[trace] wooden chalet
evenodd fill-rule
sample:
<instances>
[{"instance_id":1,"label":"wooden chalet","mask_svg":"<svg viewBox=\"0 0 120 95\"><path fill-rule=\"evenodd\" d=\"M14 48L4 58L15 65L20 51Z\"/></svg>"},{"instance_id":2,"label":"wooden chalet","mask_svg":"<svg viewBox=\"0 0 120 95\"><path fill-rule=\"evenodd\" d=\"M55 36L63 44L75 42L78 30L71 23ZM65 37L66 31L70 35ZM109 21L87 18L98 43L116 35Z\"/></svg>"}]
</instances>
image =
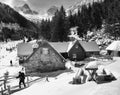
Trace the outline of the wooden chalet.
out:
<instances>
[{"instance_id":1,"label":"wooden chalet","mask_svg":"<svg viewBox=\"0 0 120 95\"><path fill-rule=\"evenodd\" d=\"M98 44L97 46L96 42L90 42L80 41L76 40L78 41L74 42L73 47L72 45L68 52L68 57L69 55L70 60L74 60L79 61L83 60L87 57L89 57L93 55L97 55L96 54L98 55L100 50L99 49Z\"/></svg>"}]
</instances>

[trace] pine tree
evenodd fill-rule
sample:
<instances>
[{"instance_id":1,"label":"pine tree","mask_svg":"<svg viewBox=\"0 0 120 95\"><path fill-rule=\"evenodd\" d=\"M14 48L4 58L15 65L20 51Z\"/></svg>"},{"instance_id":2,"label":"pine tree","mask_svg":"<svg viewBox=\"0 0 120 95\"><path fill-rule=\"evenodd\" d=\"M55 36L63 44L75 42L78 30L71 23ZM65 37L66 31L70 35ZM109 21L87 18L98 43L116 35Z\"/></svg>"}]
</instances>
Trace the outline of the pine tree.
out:
<instances>
[{"instance_id":1,"label":"pine tree","mask_svg":"<svg viewBox=\"0 0 120 95\"><path fill-rule=\"evenodd\" d=\"M43 37L45 39L49 41L51 37L51 32L50 34L51 30L50 24L51 24L50 20L42 20L41 22L40 29L40 33Z\"/></svg>"},{"instance_id":2,"label":"pine tree","mask_svg":"<svg viewBox=\"0 0 120 95\"><path fill-rule=\"evenodd\" d=\"M110 33L108 34L116 38L117 39L120 35L120 1L118 0L109 0L103 3L106 5L107 5L107 13L108 13L106 18L105 19L106 24L105 31L106 33Z\"/></svg>"},{"instance_id":3,"label":"pine tree","mask_svg":"<svg viewBox=\"0 0 120 95\"><path fill-rule=\"evenodd\" d=\"M97 29L101 28L102 22L101 9L101 5L100 4L95 2L96 3L93 3L92 7L92 11L91 15L93 24L93 27Z\"/></svg>"},{"instance_id":4,"label":"pine tree","mask_svg":"<svg viewBox=\"0 0 120 95\"><path fill-rule=\"evenodd\" d=\"M67 22L69 29L72 27L74 27L76 23L75 21L74 14L73 16L71 11L70 10L69 15L67 18Z\"/></svg>"},{"instance_id":5,"label":"pine tree","mask_svg":"<svg viewBox=\"0 0 120 95\"><path fill-rule=\"evenodd\" d=\"M81 11L78 11L77 20L77 26L79 27L78 30L78 35L81 36L82 36L87 33L87 31L89 27L89 16L87 10L88 12L87 6L85 5L83 5Z\"/></svg>"},{"instance_id":6,"label":"pine tree","mask_svg":"<svg viewBox=\"0 0 120 95\"><path fill-rule=\"evenodd\" d=\"M58 11L56 12L52 22L52 36L51 41L61 41L61 42L69 40L68 39L67 34L68 34L66 30L67 30L66 23L66 15L65 10L63 6L61 6L60 11Z\"/></svg>"}]
</instances>

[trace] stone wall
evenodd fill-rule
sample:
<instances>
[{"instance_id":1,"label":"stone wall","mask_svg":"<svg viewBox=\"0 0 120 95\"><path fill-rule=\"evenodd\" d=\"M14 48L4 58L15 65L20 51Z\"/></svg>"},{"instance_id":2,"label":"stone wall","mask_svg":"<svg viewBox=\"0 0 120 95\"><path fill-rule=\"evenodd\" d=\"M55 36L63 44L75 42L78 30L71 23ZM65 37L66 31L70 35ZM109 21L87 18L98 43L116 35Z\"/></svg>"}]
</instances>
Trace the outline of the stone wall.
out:
<instances>
[{"instance_id":1,"label":"stone wall","mask_svg":"<svg viewBox=\"0 0 120 95\"><path fill-rule=\"evenodd\" d=\"M52 47L48 46L44 47L46 46L42 47L41 47L34 53L32 55L29 59L24 65L26 69L26 72L45 72L52 71L60 69L64 69L65 67L65 63L63 59L62 57L61 59L61 57Z\"/></svg>"}]
</instances>

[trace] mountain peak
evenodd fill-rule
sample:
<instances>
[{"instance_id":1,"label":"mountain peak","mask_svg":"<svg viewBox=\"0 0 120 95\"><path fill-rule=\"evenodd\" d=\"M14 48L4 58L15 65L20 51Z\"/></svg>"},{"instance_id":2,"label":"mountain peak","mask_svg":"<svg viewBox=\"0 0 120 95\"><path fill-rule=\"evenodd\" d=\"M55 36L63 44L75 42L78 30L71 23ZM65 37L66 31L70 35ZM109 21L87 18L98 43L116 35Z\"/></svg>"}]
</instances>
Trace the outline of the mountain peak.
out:
<instances>
[{"instance_id":1,"label":"mountain peak","mask_svg":"<svg viewBox=\"0 0 120 95\"><path fill-rule=\"evenodd\" d=\"M55 13L59 8L55 6L51 6L47 11L48 15L54 15Z\"/></svg>"},{"instance_id":2,"label":"mountain peak","mask_svg":"<svg viewBox=\"0 0 120 95\"><path fill-rule=\"evenodd\" d=\"M22 7L22 8L29 9L30 9L29 5L25 3Z\"/></svg>"},{"instance_id":3,"label":"mountain peak","mask_svg":"<svg viewBox=\"0 0 120 95\"><path fill-rule=\"evenodd\" d=\"M24 13L24 14L35 15L39 14L39 13L31 9L28 4L24 3L26 4L21 5L23 6L17 7L16 6L14 7L16 11Z\"/></svg>"},{"instance_id":4,"label":"mountain peak","mask_svg":"<svg viewBox=\"0 0 120 95\"><path fill-rule=\"evenodd\" d=\"M23 31L27 30L34 31L36 32L38 28L34 23L28 20L17 12L12 8L9 6L5 4L1 3L0 4L0 23L1 21L0 25L1 29L0 30L3 31L4 34L3 28L4 29L8 29L6 30L10 33L7 34L5 32L5 35L9 35L9 37L7 36L5 36L6 38L3 37L3 34L0 34L0 36L2 37L2 41L3 40L10 38L12 39L12 37L15 38L12 36L17 36L15 37L19 36L19 38L22 33L20 33L22 32L18 33L18 30L22 30ZM12 29L13 29L12 33L10 32L11 30Z\"/></svg>"}]
</instances>

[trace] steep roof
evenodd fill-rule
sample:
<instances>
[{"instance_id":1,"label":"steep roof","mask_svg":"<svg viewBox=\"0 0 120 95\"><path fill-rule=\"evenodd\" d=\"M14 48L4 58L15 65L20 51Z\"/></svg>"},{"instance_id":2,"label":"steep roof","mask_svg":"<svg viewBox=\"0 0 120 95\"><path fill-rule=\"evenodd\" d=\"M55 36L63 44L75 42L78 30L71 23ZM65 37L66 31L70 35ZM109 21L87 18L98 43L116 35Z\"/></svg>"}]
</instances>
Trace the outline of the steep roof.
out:
<instances>
[{"instance_id":1,"label":"steep roof","mask_svg":"<svg viewBox=\"0 0 120 95\"><path fill-rule=\"evenodd\" d=\"M46 43L48 47L49 45L55 52L56 53L65 61L65 58L56 50L51 46L51 44L45 41L46 42L41 42L43 43L39 42L37 43L38 45L37 49L27 58L26 62L37 52L40 47L42 47L46 46Z\"/></svg>"},{"instance_id":2,"label":"steep roof","mask_svg":"<svg viewBox=\"0 0 120 95\"><path fill-rule=\"evenodd\" d=\"M69 43L67 51L68 53L74 45L76 41L73 41L69 42Z\"/></svg>"},{"instance_id":3,"label":"steep roof","mask_svg":"<svg viewBox=\"0 0 120 95\"><path fill-rule=\"evenodd\" d=\"M49 42L49 43L57 52L62 53L67 52L69 44L69 42Z\"/></svg>"},{"instance_id":4,"label":"steep roof","mask_svg":"<svg viewBox=\"0 0 120 95\"><path fill-rule=\"evenodd\" d=\"M106 50L119 51L120 51L120 41L113 41L106 49Z\"/></svg>"},{"instance_id":5,"label":"steep roof","mask_svg":"<svg viewBox=\"0 0 120 95\"><path fill-rule=\"evenodd\" d=\"M85 51L87 52L100 51L100 50L96 42L93 41L89 42L83 41L79 41L79 42Z\"/></svg>"},{"instance_id":6,"label":"steep roof","mask_svg":"<svg viewBox=\"0 0 120 95\"><path fill-rule=\"evenodd\" d=\"M32 44L28 43L19 43L17 46L17 55L20 56L26 56L32 54L33 51Z\"/></svg>"}]
</instances>

